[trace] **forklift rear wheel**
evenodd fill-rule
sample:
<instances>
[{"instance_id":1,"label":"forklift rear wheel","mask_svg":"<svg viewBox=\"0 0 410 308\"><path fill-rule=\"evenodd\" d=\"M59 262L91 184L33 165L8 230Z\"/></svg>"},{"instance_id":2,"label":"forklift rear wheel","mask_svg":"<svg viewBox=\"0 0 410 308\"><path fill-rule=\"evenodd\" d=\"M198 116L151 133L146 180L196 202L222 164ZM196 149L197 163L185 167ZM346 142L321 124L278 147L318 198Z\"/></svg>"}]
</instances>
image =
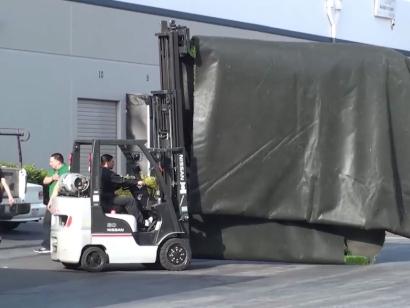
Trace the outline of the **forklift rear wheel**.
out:
<instances>
[{"instance_id":1,"label":"forklift rear wheel","mask_svg":"<svg viewBox=\"0 0 410 308\"><path fill-rule=\"evenodd\" d=\"M108 262L108 257L104 250L98 247L88 247L83 253L81 259L81 265L84 270L90 272L100 272L104 269Z\"/></svg>"},{"instance_id":2,"label":"forklift rear wheel","mask_svg":"<svg viewBox=\"0 0 410 308\"><path fill-rule=\"evenodd\" d=\"M75 270L79 268L81 265L81 263L80 262L76 263L70 263L62 262L62 265L66 268L71 270Z\"/></svg>"},{"instance_id":3,"label":"forklift rear wheel","mask_svg":"<svg viewBox=\"0 0 410 308\"><path fill-rule=\"evenodd\" d=\"M180 271L184 270L190 265L192 253L188 241L178 238L171 238L164 243L160 248L159 257L160 262L163 268L170 271Z\"/></svg>"}]
</instances>

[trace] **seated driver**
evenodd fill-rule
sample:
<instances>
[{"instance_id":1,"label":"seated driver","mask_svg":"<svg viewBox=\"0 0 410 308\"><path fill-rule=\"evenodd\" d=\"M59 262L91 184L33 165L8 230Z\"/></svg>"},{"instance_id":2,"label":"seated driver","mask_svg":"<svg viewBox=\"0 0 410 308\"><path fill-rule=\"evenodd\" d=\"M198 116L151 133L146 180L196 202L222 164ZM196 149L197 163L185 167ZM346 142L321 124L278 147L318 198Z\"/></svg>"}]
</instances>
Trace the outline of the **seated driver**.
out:
<instances>
[{"instance_id":1,"label":"seated driver","mask_svg":"<svg viewBox=\"0 0 410 308\"><path fill-rule=\"evenodd\" d=\"M135 199L131 196L121 196L115 195L115 191L120 188L134 186L142 186L143 182L139 179L128 179L124 178L112 171L114 165L114 161L113 156L107 154L102 155L100 160L101 166L101 170L100 174L101 178L101 191L100 196L102 201L105 206L112 206L116 207L125 208L128 213L135 216L137 220L137 224L138 228L143 227L143 217L137 206Z\"/></svg>"}]
</instances>

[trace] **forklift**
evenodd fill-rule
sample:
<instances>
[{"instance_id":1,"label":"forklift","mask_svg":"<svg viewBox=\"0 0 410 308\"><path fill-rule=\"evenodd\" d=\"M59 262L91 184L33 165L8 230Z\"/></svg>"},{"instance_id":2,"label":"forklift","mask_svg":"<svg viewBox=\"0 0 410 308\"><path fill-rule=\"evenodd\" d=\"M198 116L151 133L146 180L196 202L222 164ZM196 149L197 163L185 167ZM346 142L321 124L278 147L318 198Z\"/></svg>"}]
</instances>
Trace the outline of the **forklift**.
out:
<instances>
[{"instance_id":1,"label":"forklift","mask_svg":"<svg viewBox=\"0 0 410 308\"><path fill-rule=\"evenodd\" d=\"M142 264L148 268L158 268L174 271L185 270L190 264L192 254L189 241L189 225L187 189L186 157L184 140L183 113L183 98L181 86L181 70L174 64L183 63L178 60L188 55L187 47L189 35L188 28L178 28L163 22L161 33L158 33L160 52L161 90L152 92L149 100L151 140L119 140L115 139L75 140L70 158L70 173L61 176L58 182L59 195L52 199L50 209L52 213L51 238L51 260L62 263L67 269L83 268L87 272L102 272L108 264ZM132 174L126 177L137 178L140 170L138 163L143 156L148 162L150 173L155 178L159 188L155 196L149 196L143 187L127 187L139 205L139 209L150 224L144 229L137 229L136 218L132 215L103 210L108 207L100 197L100 167L101 146L116 146L120 149ZM81 149L91 146L92 150L88 157L89 176L80 173L80 165ZM146 146L147 142L154 145L150 148Z\"/></svg>"}]
</instances>

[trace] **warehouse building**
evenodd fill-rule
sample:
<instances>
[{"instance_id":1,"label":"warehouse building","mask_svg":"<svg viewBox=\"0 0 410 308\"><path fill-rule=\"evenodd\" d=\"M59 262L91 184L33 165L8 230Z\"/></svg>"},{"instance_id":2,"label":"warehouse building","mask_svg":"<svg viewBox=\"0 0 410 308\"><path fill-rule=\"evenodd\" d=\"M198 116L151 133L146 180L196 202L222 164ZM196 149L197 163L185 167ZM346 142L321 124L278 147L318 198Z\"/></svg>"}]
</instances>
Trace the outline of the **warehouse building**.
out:
<instances>
[{"instance_id":1,"label":"warehouse building","mask_svg":"<svg viewBox=\"0 0 410 308\"><path fill-rule=\"evenodd\" d=\"M0 127L22 127L31 131L31 138L24 146L24 162L47 168L49 155L53 152L60 152L68 157L74 139L111 138L125 138L126 93L148 93L159 88L158 49L155 33L159 31L161 20L176 19L178 24L189 26L192 34L225 36L280 41L319 41L330 42L330 35L310 34L229 20L173 11L162 8L154 8L132 3L134 1L94 0L75 1L55 0L0 0L0 7L0 100L1 104ZM2 151L0 161L17 161L17 151L13 141L1 137L0 144ZM324 20L325 33L329 32L326 14ZM114 152L109 147L106 152Z\"/></svg>"}]
</instances>

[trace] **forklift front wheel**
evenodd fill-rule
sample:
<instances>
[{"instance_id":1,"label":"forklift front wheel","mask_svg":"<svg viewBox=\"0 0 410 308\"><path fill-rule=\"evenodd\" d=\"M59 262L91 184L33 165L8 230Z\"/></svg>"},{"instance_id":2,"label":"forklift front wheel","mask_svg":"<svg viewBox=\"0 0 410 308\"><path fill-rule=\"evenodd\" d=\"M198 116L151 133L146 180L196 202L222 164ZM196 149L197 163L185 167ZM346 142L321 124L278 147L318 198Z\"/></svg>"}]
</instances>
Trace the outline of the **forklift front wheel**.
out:
<instances>
[{"instance_id":1,"label":"forklift front wheel","mask_svg":"<svg viewBox=\"0 0 410 308\"><path fill-rule=\"evenodd\" d=\"M90 272L99 272L103 271L106 266L108 262L108 257L104 250L98 247L88 247L83 253L81 259L81 265L84 270Z\"/></svg>"},{"instance_id":2,"label":"forklift front wheel","mask_svg":"<svg viewBox=\"0 0 410 308\"><path fill-rule=\"evenodd\" d=\"M177 238L168 239L161 247L159 254L159 260L163 268L169 271L181 271L186 269L190 265L192 253L188 241L183 239Z\"/></svg>"}]
</instances>

